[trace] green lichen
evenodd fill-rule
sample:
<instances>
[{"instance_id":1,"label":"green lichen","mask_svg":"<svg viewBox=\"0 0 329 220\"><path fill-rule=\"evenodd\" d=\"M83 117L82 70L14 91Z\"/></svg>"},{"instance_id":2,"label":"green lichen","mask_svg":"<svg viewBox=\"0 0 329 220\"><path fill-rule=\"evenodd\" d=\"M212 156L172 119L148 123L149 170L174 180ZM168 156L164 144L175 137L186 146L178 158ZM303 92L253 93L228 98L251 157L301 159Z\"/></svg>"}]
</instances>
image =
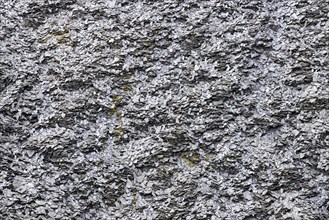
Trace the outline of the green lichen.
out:
<instances>
[{"instance_id":1,"label":"green lichen","mask_svg":"<svg viewBox=\"0 0 329 220\"><path fill-rule=\"evenodd\" d=\"M122 122L123 114L122 112L117 112L117 117L119 122Z\"/></svg>"},{"instance_id":2,"label":"green lichen","mask_svg":"<svg viewBox=\"0 0 329 220\"><path fill-rule=\"evenodd\" d=\"M113 135L118 137L122 137L123 135L123 129L120 127L116 127L114 130Z\"/></svg>"},{"instance_id":3,"label":"green lichen","mask_svg":"<svg viewBox=\"0 0 329 220\"><path fill-rule=\"evenodd\" d=\"M122 142L119 140L115 140L114 143L116 145L118 145Z\"/></svg>"},{"instance_id":4,"label":"green lichen","mask_svg":"<svg viewBox=\"0 0 329 220\"><path fill-rule=\"evenodd\" d=\"M113 108L109 110L109 114L112 116L116 113L117 113L118 108L116 107L118 106L114 106Z\"/></svg>"},{"instance_id":5,"label":"green lichen","mask_svg":"<svg viewBox=\"0 0 329 220\"><path fill-rule=\"evenodd\" d=\"M200 155L196 153L182 153L181 158L188 167L192 168L199 164L201 160L200 157Z\"/></svg>"},{"instance_id":6,"label":"green lichen","mask_svg":"<svg viewBox=\"0 0 329 220\"><path fill-rule=\"evenodd\" d=\"M78 46L78 42L76 41L72 41L71 44L72 47L77 47Z\"/></svg>"},{"instance_id":7,"label":"green lichen","mask_svg":"<svg viewBox=\"0 0 329 220\"><path fill-rule=\"evenodd\" d=\"M52 33L52 35L57 36L61 36L69 33L69 30L65 30L61 31L57 31Z\"/></svg>"},{"instance_id":8,"label":"green lichen","mask_svg":"<svg viewBox=\"0 0 329 220\"><path fill-rule=\"evenodd\" d=\"M70 42L69 38L65 37L62 37L60 36L63 36L69 34L69 30L62 30L64 31L59 31L53 32L47 35L44 39L40 40L40 43L47 43L49 39L54 38L52 37L56 38L58 43L61 44L65 43ZM57 38L60 37L62 38Z\"/></svg>"},{"instance_id":9,"label":"green lichen","mask_svg":"<svg viewBox=\"0 0 329 220\"><path fill-rule=\"evenodd\" d=\"M136 192L133 196L132 201L131 199L131 204L132 206L136 206L137 200L137 195Z\"/></svg>"},{"instance_id":10,"label":"green lichen","mask_svg":"<svg viewBox=\"0 0 329 220\"><path fill-rule=\"evenodd\" d=\"M125 85L123 89L125 92L129 92L132 91L132 86L130 84L126 84L128 85Z\"/></svg>"},{"instance_id":11,"label":"green lichen","mask_svg":"<svg viewBox=\"0 0 329 220\"><path fill-rule=\"evenodd\" d=\"M64 44L67 43L71 41L69 38L65 37L62 38L58 39L57 38L57 42L60 44Z\"/></svg>"},{"instance_id":12,"label":"green lichen","mask_svg":"<svg viewBox=\"0 0 329 220\"><path fill-rule=\"evenodd\" d=\"M113 98L112 98L115 105L115 106L119 106L123 104L124 104L124 99L118 95L114 95Z\"/></svg>"},{"instance_id":13,"label":"green lichen","mask_svg":"<svg viewBox=\"0 0 329 220\"><path fill-rule=\"evenodd\" d=\"M205 161L208 162L210 162L211 158L210 155L207 154L205 157Z\"/></svg>"}]
</instances>

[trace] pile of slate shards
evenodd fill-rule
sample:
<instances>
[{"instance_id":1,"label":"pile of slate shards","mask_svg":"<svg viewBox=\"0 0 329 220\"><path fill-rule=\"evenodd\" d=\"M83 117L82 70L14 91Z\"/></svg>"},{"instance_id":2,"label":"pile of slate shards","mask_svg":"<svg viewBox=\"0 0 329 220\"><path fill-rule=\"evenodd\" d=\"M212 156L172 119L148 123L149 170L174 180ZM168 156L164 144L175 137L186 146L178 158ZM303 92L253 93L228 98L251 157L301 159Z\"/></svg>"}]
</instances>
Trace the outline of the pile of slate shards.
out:
<instances>
[{"instance_id":1,"label":"pile of slate shards","mask_svg":"<svg viewBox=\"0 0 329 220\"><path fill-rule=\"evenodd\" d=\"M141 1L123 0L0 0L0 219L41 219L134 219L176 219L277 220L325 220L329 218L329 6L328 0L183 0Z\"/></svg>"}]
</instances>

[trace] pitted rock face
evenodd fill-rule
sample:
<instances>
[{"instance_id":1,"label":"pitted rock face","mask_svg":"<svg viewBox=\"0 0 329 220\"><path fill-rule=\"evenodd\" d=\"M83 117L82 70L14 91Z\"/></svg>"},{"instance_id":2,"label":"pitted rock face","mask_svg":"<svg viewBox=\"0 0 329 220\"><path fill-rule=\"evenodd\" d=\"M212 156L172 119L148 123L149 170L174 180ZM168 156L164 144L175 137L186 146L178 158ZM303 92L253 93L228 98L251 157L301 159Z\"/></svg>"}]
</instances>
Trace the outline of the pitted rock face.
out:
<instances>
[{"instance_id":1,"label":"pitted rock face","mask_svg":"<svg viewBox=\"0 0 329 220\"><path fill-rule=\"evenodd\" d=\"M328 219L329 105L329 68L328 54L329 6L325 0L251 1L187 0L141 1L109 0L104 1L64 0L32 0L10 1L0 0L0 173L0 213L3 219L227 219Z\"/></svg>"}]
</instances>

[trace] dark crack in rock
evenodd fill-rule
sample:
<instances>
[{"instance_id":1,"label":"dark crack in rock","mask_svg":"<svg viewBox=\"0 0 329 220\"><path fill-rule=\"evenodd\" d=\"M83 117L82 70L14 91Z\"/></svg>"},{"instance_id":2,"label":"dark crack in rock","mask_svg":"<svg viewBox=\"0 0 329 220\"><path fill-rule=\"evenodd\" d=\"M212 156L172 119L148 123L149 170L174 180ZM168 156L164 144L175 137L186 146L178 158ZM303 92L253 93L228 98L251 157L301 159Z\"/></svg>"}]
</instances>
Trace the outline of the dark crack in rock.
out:
<instances>
[{"instance_id":1,"label":"dark crack in rock","mask_svg":"<svg viewBox=\"0 0 329 220\"><path fill-rule=\"evenodd\" d=\"M325 0L253 0L160 1L96 0L24 0L14 1L0 0L0 213L1 219L160 219L196 219L261 220L265 219L322 220L329 219L329 116L329 3Z\"/></svg>"}]
</instances>

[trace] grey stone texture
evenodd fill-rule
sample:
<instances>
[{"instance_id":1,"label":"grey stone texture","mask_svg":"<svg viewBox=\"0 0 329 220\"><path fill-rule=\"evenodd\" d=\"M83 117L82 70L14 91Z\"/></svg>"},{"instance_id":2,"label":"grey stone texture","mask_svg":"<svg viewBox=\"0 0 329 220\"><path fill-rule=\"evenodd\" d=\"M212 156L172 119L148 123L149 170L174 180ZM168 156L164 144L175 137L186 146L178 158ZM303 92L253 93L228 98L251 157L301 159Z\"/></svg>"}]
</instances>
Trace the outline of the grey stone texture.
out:
<instances>
[{"instance_id":1,"label":"grey stone texture","mask_svg":"<svg viewBox=\"0 0 329 220\"><path fill-rule=\"evenodd\" d=\"M276 220L329 220L329 116L329 2L325 0L164 0L160 1L134 0L0 0L0 219L10 220L47 219L98 219L103 220L122 219L169 220L173 219Z\"/></svg>"}]
</instances>

